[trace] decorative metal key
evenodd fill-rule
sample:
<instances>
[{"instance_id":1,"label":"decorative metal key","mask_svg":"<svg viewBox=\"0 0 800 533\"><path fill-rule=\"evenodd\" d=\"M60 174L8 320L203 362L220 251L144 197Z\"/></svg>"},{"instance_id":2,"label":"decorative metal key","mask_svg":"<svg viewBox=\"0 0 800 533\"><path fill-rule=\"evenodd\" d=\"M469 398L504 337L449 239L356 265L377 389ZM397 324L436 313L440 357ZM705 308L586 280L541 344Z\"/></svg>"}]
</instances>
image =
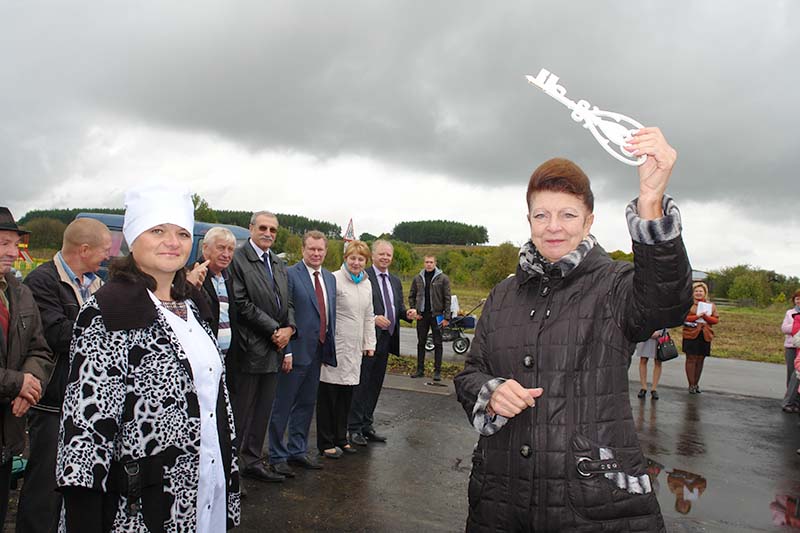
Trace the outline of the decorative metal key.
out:
<instances>
[{"instance_id":1,"label":"decorative metal key","mask_svg":"<svg viewBox=\"0 0 800 533\"><path fill-rule=\"evenodd\" d=\"M637 158L623 147L643 125L627 116L613 112L600 110L597 106L592 107L588 101L580 99L577 103L565 97L566 89L558 83L559 77L542 68L536 78L529 75L525 76L528 82L539 88L572 111L571 118L577 122L583 122L584 127L588 129L600 145L610 154L623 163L634 166L638 166L646 162L647 156L643 155Z\"/></svg>"}]
</instances>

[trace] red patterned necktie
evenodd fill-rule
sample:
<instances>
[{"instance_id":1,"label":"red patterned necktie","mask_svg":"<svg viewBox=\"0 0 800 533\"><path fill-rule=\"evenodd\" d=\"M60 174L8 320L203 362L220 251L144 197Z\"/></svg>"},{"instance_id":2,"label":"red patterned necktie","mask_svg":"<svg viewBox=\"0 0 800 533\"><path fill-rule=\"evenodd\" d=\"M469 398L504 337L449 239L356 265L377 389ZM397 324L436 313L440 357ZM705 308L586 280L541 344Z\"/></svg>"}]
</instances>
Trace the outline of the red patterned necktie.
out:
<instances>
[{"instance_id":1,"label":"red patterned necktie","mask_svg":"<svg viewBox=\"0 0 800 533\"><path fill-rule=\"evenodd\" d=\"M326 338L327 322L327 315L323 291L319 278L320 271L314 271L315 292L320 314L320 328L319 337L320 343L324 343Z\"/></svg>"}]
</instances>

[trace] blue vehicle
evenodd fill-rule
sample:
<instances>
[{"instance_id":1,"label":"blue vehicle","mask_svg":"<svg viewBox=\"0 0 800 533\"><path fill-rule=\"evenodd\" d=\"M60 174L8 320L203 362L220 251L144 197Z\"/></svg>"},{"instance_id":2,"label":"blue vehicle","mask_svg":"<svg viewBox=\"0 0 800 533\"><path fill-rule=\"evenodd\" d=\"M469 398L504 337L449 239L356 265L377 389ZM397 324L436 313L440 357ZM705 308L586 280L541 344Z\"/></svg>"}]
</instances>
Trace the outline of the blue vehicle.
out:
<instances>
[{"instance_id":1,"label":"blue vehicle","mask_svg":"<svg viewBox=\"0 0 800 533\"><path fill-rule=\"evenodd\" d=\"M124 219L123 215L97 213L80 213L75 218L89 218L97 220L106 225L110 231L112 238L111 257L118 257L127 255L129 251L128 244L125 240L122 232ZM208 223L196 221L194 225L192 249L186 266L192 266L202 254L202 240L209 229L217 226L229 229L234 235L237 242L237 247L246 242L250 235L248 230L239 226ZM107 279L107 262L102 265L99 274L103 279Z\"/></svg>"}]
</instances>

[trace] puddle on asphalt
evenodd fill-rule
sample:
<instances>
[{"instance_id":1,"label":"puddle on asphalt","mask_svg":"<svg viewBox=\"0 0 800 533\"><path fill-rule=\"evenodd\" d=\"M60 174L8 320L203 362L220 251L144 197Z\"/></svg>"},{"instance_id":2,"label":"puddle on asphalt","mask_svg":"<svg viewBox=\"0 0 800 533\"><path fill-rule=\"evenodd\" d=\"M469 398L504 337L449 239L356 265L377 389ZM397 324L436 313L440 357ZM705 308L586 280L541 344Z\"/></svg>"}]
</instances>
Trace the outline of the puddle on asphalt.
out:
<instances>
[{"instance_id":1,"label":"puddle on asphalt","mask_svg":"<svg viewBox=\"0 0 800 533\"><path fill-rule=\"evenodd\" d=\"M669 401L647 401L631 398L632 414L647 462L647 472L668 524L681 524L693 531L737 531L770 530L774 526L800 531L800 478L797 474L798 459L795 451L798 434L797 419L776 413L774 405L768 400L714 394L704 395L702 399L685 397L668 389L664 395Z\"/></svg>"}]
</instances>

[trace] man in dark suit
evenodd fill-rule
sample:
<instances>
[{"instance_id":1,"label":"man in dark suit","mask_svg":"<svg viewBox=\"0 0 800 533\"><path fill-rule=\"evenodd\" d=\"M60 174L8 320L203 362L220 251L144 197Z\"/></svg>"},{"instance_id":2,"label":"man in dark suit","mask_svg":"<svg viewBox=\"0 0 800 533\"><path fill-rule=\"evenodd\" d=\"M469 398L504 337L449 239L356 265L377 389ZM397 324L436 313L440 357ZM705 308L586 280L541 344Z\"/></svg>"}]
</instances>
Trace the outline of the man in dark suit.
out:
<instances>
[{"instance_id":1,"label":"man in dark suit","mask_svg":"<svg viewBox=\"0 0 800 533\"><path fill-rule=\"evenodd\" d=\"M288 288L287 270L283 261L270 251L278 230L278 220L271 212L261 211L253 214L250 223L250 240L235 251L230 271L237 314L238 348L236 391L234 398L234 414L240 450L242 476L266 481L282 481L286 478L263 462L263 446L276 388L278 370L282 367L285 348L294 332L294 320Z\"/></svg>"},{"instance_id":2,"label":"man in dark suit","mask_svg":"<svg viewBox=\"0 0 800 533\"><path fill-rule=\"evenodd\" d=\"M372 245L372 267L367 269L372 288L373 303L377 343L374 357L366 357L362 359L360 381L354 392L348 423L351 443L366 447L367 441L385 442L386 438L374 431L374 413L382 387L387 366L389 353L398 354L400 337L400 319L412 322L407 316L400 279L387 271L393 260L393 246L389 241L378 239Z\"/></svg>"},{"instance_id":3,"label":"man in dark suit","mask_svg":"<svg viewBox=\"0 0 800 533\"><path fill-rule=\"evenodd\" d=\"M279 376L276 397L272 412L269 429L270 462L274 470L288 477L295 476L289 464L309 469L321 469L317 460L307 453L308 434L316 403L321 364L336 365L334 340L336 307L336 282L332 274L322 266L327 250L327 239L320 231L308 231L303 237L302 260L288 269L289 289L296 326L296 333L286 350L283 366L284 373ZM288 428L288 439L284 439Z\"/></svg>"}]
</instances>

